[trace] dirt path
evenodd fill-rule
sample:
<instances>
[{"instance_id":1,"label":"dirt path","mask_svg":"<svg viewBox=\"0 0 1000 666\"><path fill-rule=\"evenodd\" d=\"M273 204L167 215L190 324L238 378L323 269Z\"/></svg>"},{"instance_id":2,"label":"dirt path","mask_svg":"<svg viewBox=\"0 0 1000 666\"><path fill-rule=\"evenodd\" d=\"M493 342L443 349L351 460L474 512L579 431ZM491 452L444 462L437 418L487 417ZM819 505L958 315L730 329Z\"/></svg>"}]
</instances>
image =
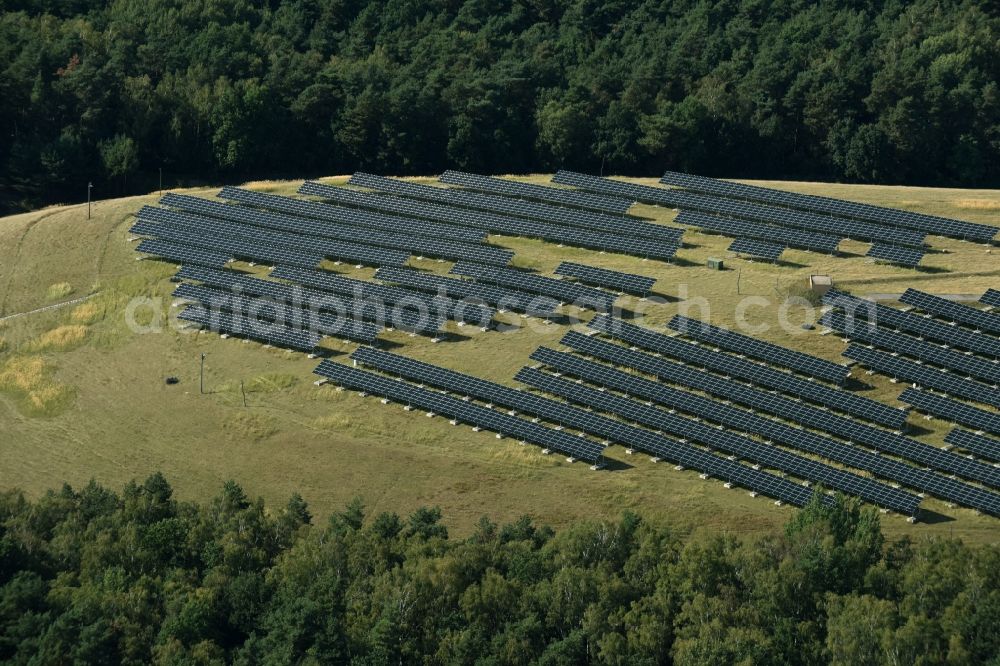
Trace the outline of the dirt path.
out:
<instances>
[{"instance_id":1,"label":"dirt path","mask_svg":"<svg viewBox=\"0 0 1000 666\"><path fill-rule=\"evenodd\" d=\"M0 322L45 311L56 309L68 305L82 302L90 299L98 295L101 292L96 292L86 296L46 306L32 310L0 317Z\"/></svg>"}]
</instances>

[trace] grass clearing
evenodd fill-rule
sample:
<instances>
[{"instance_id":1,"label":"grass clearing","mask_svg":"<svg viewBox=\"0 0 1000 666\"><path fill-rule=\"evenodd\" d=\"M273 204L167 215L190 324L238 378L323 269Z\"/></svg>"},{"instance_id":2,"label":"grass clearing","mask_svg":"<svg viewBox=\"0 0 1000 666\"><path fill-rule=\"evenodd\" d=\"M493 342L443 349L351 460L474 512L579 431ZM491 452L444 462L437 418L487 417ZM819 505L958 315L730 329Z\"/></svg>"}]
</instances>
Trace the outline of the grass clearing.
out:
<instances>
[{"instance_id":1,"label":"grass clearing","mask_svg":"<svg viewBox=\"0 0 1000 666\"><path fill-rule=\"evenodd\" d=\"M626 508L639 509L686 527L751 534L781 526L793 510L662 463L611 446L612 469L598 472L512 441L346 391L313 386L315 360L261 345L178 331L171 324L174 264L138 260L127 235L131 212L158 199L155 195L95 203L93 220L82 225L80 206L59 207L0 220L0 316L48 305L48 285L64 282L98 294L75 307L5 321L6 352L0 350L0 489L18 486L36 494L67 481L80 486L92 477L113 486L160 469L171 479L180 498L206 499L231 477L272 503L283 504L292 492L301 492L319 520L360 494L371 511L407 511L422 505L441 505L455 533L466 533L483 513L502 522L526 513L550 524L616 515ZM732 327L745 296L764 298L768 304L745 309L746 322L761 327L758 337L837 361L845 346L838 338L800 329L810 313L801 308L780 308L789 296L805 296L809 273L829 274L837 286L862 293L900 293L911 285L938 294L975 293L1000 285L1000 258L981 245L934 237L927 270L916 271L871 263L863 255L867 244L844 243L848 256L835 258L790 249L783 264L750 263L727 254L730 239L688 231L676 265L513 238L491 236L490 242L516 251L515 265L549 274L562 259L657 277L654 300L622 299L648 326L661 327L678 311ZM507 331L486 333L448 324L456 339L439 343L397 332L383 335L392 351L507 384L537 346L555 347L568 328L506 314ZM990 207L963 208L958 202L978 199L1000 206L1000 191L778 183L780 187L985 222L998 222ZM895 515L884 520L888 534L960 536L971 541L997 541L997 520L927 499L930 523L911 525ZM28 345L57 329L74 326L87 328L82 341L29 354ZM858 372L863 394L893 405L904 386ZM913 416L920 440L939 446L950 426ZM673 225L674 211L639 205L632 211L665 225ZM251 185L262 191L291 195L301 183L272 181ZM334 360L343 361L356 345L327 341ZM368 280L373 270L329 265L339 273ZM451 264L411 259L412 266L446 273ZM718 273L704 266L708 256L724 257L730 269ZM205 352L205 395L199 392L199 358ZM130 311L134 323L159 327L139 333L127 324ZM185 192L213 197L217 190L203 188ZM591 315L570 309L569 316L585 322ZM243 407L239 381L243 380L249 407ZM165 385L167 376L178 377L179 385ZM342 184L346 176L322 180Z\"/></svg>"}]
</instances>

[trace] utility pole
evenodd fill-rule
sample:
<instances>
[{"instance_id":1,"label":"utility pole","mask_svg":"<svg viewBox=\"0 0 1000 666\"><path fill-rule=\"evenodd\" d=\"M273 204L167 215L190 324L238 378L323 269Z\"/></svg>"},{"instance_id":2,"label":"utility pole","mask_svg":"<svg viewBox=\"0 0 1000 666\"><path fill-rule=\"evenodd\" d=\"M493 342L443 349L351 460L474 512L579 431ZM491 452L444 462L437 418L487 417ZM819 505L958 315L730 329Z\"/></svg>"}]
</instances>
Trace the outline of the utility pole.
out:
<instances>
[{"instance_id":1,"label":"utility pole","mask_svg":"<svg viewBox=\"0 0 1000 666\"><path fill-rule=\"evenodd\" d=\"M242 397L243 401L244 407L247 408L247 403L245 390L244 386L244 382L242 379L240 383Z\"/></svg>"},{"instance_id":2,"label":"utility pole","mask_svg":"<svg viewBox=\"0 0 1000 666\"><path fill-rule=\"evenodd\" d=\"M162 197L162 191L163 187L162 180L162 167L159 167L159 193Z\"/></svg>"},{"instance_id":3,"label":"utility pole","mask_svg":"<svg viewBox=\"0 0 1000 666\"><path fill-rule=\"evenodd\" d=\"M88 186L87 190L88 196L88 214L87 219L90 220L91 218L91 191L93 186L92 182L88 182Z\"/></svg>"},{"instance_id":4,"label":"utility pole","mask_svg":"<svg viewBox=\"0 0 1000 666\"><path fill-rule=\"evenodd\" d=\"M204 395L204 368L206 353L201 353L200 378L200 393Z\"/></svg>"}]
</instances>

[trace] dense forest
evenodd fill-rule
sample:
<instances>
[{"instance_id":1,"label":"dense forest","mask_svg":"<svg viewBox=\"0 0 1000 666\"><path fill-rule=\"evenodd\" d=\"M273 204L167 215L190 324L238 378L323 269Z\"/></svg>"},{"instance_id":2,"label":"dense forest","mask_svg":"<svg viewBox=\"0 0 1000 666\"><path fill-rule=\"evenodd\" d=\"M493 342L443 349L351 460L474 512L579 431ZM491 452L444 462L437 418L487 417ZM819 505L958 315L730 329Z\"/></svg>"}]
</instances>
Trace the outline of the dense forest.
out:
<instances>
[{"instance_id":1,"label":"dense forest","mask_svg":"<svg viewBox=\"0 0 1000 666\"><path fill-rule=\"evenodd\" d=\"M781 533L753 540L691 534L626 512L617 521L580 523L556 532L524 518L500 527L484 517L468 538L450 539L439 509L423 508L404 518L391 513L368 515L359 499L318 525L301 497L293 496L284 508L272 512L231 481L206 505L176 501L165 477L156 474L117 493L92 482L78 491L67 486L32 501L13 491L0 496L0 660L5 663L166 664L418 663L505 664L846 664L998 664L1000 655L1000 547L969 547L956 540L885 541L877 512L842 499L834 506L817 501L794 515Z\"/></svg>"},{"instance_id":2,"label":"dense forest","mask_svg":"<svg viewBox=\"0 0 1000 666\"><path fill-rule=\"evenodd\" d=\"M161 168L167 184L280 175L299 176L367 170L395 174L429 174L451 167L487 173L543 171L564 167L592 172L656 175L668 168L713 175L836 179L869 183L1000 184L1000 5L992 0L644 0L269 0L7 0L0 7L0 207L11 209L53 200L80 200L91 180L102 197L155 188Z\"/></svg>"}]
</instances>

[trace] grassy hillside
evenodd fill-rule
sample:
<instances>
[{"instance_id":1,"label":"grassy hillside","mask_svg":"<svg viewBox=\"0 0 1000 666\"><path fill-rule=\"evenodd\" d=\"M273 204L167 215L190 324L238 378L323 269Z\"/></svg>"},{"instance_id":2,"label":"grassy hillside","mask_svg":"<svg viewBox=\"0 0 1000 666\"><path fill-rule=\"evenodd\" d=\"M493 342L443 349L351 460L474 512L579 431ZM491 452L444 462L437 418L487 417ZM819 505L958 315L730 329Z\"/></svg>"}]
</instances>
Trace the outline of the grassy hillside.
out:
<instances>
[{"instance_id":1,"label":"grassy hillside","mask_svg":"<svg viewBox=\"0 0 1000 666\"><path fill-rule=\"evenodd\" d=\"M422 504L440 504L461 533L483 513L502 521L526 513L556 525L583 516L603 516L638 507L691 526L750 533L782 524L792 510L734 489L612 447L608 454L623 464L600 473L494 436L354 394L312 384L315 360L260 345L173 330L137 335L124 324L130 298L141 295L157 298L164 317L170 313L173 265L138 260L126 235L132 212L158 199L156 195L97 202L92 220L86 220L86 206L56 207L0 220L0 332L0 488L21 487L36 493L65 481L80 485L92 477L114 487L128 479L164 470L182 497L206 498L228 477L276 505L298 490L321 517L359 494L373 510L405 511ZM490 241L517 251L516 264L549 273L560 260L569 259L658 277L658 303L628 303L646 312L646 325L661 325L685 305L677 296L706 300L711 312L689 311L719 324L734 324L736 302L749 295L766 298L770 305L749 309L748 320L771 326L759 336L837 361L844 346L839 338L801 330L802 308L788 310L789 333L776 326L786 296L800 292L810 273L831 274L838 286L862 293L899 293L910 285L940 294L975 294L1000 285L1000 257L985 246L934 237L922 272L874 264L863 257L865 244L845 243L846 259L788 250L778 266L733 259L726 273L703 268L707 256L725 257L729 239L687 231L677 265L557 246L537 241L496 237ZM566 327L507 317L519 329L504 333L455 328L458 339L437 344L398 332L383 335L403 354L507 383L539 344L556 346ZM788 188L996 224L1000 210L999 191L779 183ZM954 534L975 541L996 540L998 521L927 499L929 523L910 525L895 515L884 522L887 533ZM862 374L869 395L894 405L902 386ZM939 444L949 427L913 416L924 441ZM636 207L633 212L669 224L674 213L651 207ZM292 194L299 182L250 184L263 191ZM206 352L206 396L198 393L198 358ZM16 317L10 316L94 294L87 300ZM412 260L412 265L445 271L450 264ZM331 343L335 359L351 352L354 345ZM134 314L143 323L153 316L147 307ZM336 268L350 274L369 277L373 271ZM248 407L243 406L239 382L246 384ZM178 386L165 385L168 374L181 378ZM212 197L216 190L187 191Z\"/></svg>"}]
</instances>

